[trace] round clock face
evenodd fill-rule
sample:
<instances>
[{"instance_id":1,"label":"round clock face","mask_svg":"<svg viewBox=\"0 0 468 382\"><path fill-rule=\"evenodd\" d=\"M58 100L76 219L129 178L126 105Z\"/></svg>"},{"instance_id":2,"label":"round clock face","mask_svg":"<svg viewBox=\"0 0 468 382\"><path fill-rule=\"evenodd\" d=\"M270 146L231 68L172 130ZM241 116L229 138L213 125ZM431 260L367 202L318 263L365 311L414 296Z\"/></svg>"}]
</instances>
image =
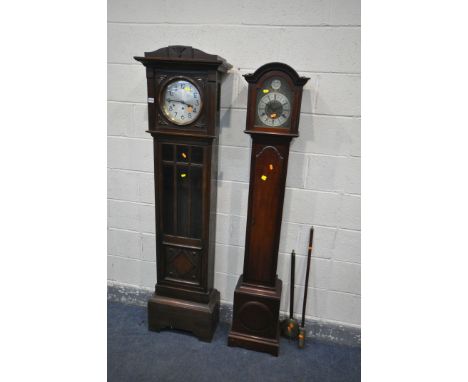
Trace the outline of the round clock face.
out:
<instances>
[{"instance_id":1,"label":"round clock face","mask_svg":"<svg viewBox=\"0 0 468 382\"><path fill-rule=\"evenodd\" d=\"M275 127L281 127L289 119L291 108L290 102L288 97L278 91L269 91L259 99L257 110L258 116L261 122L268 126ZM272 84L272 89L279 88L278 83L275 83L276 79Z\"/></svg>"},{"instance_id":2,"label":"round clock face","mask_svg":"<svg viewBox=\"0 0 468 382\"><path fill-rule=\"evenodd\" d=\"M202 106L201 96L197 87L191 82L187 80L178 79L171 82L167 85L163 91L162 98L162 109L167 118L173 123L179 125L186 125L191 123L196 120L200 113Z\"/></svg>"}]
</instances>

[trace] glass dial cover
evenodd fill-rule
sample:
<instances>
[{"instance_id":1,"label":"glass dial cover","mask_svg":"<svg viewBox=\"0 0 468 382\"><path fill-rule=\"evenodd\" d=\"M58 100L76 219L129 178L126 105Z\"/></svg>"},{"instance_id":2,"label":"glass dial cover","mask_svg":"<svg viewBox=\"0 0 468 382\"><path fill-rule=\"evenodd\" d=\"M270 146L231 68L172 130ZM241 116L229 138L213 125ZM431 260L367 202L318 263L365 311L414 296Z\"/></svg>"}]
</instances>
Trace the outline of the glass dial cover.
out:
<instances>
[{"instance_id":1,"label":"glass dial cover","mask_svg":"<svg viewBox=\"0 0 468 382\"><path fill-rule=\"evenodd\" d=\"M257 109L258 117L261 122L267 126L275 127L279 127L285 124L285 122L290 118L291 107L289 99L282 93L272 91L274 92L269 92L259 99Z\"/></svg>"},{"instance_id":2,"label":"glass dial cover","mask_svg":"<svg viewBox=\"0 0 468 382\"><path fill-rule=\"evenodd\" d=\"M201 112L202 106L202 102L200 93L197 87L190 81L182 79L178 79L168 83L163 91L162 98L162 109L166 117L173 123L179 125L186 125L195 121Z\"/></svg>"}]
</instances>

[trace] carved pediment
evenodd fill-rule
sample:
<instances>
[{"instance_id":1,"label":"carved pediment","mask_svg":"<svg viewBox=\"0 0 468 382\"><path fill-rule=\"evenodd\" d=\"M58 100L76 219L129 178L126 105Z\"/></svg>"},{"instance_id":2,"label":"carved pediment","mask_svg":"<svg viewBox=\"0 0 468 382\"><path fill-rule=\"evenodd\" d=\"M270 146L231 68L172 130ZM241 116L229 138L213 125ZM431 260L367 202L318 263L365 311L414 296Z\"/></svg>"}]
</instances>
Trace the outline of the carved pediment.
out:
<instances>
[{"instance_id":1,"label":"carved pediment","mask_svg":"<svg viewBox=\"0 0 468 382\"><path fill-rule=\"evenodd\" d=\"M219 56L208 54L198 49L196 49L190 46L176 45L166 47L150 52L145 52L145 57L156 57L179 58L187 58L210 59L215 59Z\"/></svg>"},{"instance_id":2,"label":"carved pediment","mask_svg":"<svg viewBox=\"0 0 468 382\"><path fill-rule=\"evenodd\" d=\"M219 56L210 54L190 46L176 45L161 48L150 52L145 52L144 57L134 57L134 59L141 62L145 65L152 62L166 61L182 62L180 61L195 62L209 64L213 65L214 64L218 66L218 70L225 72L232 67L225 59Z\"/></svg>"}]
</instances>

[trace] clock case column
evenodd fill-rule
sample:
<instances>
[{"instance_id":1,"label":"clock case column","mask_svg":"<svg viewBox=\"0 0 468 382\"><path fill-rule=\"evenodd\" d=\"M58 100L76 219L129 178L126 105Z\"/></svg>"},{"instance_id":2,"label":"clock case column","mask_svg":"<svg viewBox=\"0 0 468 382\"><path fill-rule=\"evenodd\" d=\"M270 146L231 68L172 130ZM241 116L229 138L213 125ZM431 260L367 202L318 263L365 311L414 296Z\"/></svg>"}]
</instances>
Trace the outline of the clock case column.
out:
<instances>
[{"instance_id":1,"label":"clock case column","mask_svg":"<svg viewBox=\"0 0 468 382\"><path fill-rule=\"evenodd\" d=\"M269 63L259 68L255 73L244 76L249 84L246 133L251 135L252 142L249 195L243 275L239 278L234 294L233 319L228 341L228 346L238 346L253 350L264 352L277 356L279 351L279 318L282 287L282 282L276 275L281 225L290 143L293 138L298 136L298 129L302 90L308 78L299 76L295 70L283 63ZM273 127L256 124L256 101L258 92L262 90L264 82L273 77L278 77L290 86L292 93L291 97L292 105L290 119L287 127Z\"/></svg>"},{"instance_id":2,"label":"clock case column","mask_svg":"<svg viewBox=\"0 0 468 382\"><path fill-rule=\"evenodd\" d=\"M211 341L219 319L220 294L213 286L216 218L218 140L221 78L232 66L219 56L211 55L188 46L170 46L151 52L146 52L144 57L135 57L146 69L148 96L148 132L153 136L155 181L156 220L157 280L155 292L148 302L148 326L150 330L159 331L165 328L172 328L190 331L202 341ZM189 81L197 86L204 105L197 119L189 125L177 126L166 118L160 106L162 91L171 80L181 78ZM199 196L199 204L194 205L192 191L188 191L189 198L184 194L179 198L173 196L179 192L180 168L184 168L184 181L190 182L187 187L192 190L195 181ZM184 160L178 157L179 148L186 149ZM165 153L168 147L173 147L172 159ZM201 213L191 223L195 209ZM168 219L173 213L174 221ZM188 215L179 215L186 210ZM197 149L197 160L194 154Z\"/></svg>"}]
</instances>

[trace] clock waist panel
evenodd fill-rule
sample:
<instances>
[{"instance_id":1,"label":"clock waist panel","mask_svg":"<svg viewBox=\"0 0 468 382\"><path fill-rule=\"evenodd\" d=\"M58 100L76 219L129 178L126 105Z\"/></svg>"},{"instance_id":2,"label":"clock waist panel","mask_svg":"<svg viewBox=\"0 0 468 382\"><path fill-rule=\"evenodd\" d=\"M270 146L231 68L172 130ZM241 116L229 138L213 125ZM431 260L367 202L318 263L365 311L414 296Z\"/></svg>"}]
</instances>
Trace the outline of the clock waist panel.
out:
<instances>
[{"instance_id":1,"label":"clock waist panel","mask_svg":"<svg viewBox=\"0 0 468 382\"><path fill-rule=\"evenodd\" d=\"M251 184L246 239L246 254L244 264L244 273L247 280L270 284L274 282L276 270L283 201L283 193L285 180L284 173L284 168L287 164L285 156L274 146L266 144L254 144L252 155L253 169L250 180Z\"/></svg>"},{"instance_id":2,"label":"clock waist panel","mask_svg":"<svg viewBox=\"0 0 468 382\"><path fill-rule=\"evenodd\" d=\"M185 284L188 287L202 287L202 272L201 272L204 253L203 250L186 247L182 245L161 244L161 252L162 268L159 276L164 280L169 282Z\"/></svg>"}]
</instances>

